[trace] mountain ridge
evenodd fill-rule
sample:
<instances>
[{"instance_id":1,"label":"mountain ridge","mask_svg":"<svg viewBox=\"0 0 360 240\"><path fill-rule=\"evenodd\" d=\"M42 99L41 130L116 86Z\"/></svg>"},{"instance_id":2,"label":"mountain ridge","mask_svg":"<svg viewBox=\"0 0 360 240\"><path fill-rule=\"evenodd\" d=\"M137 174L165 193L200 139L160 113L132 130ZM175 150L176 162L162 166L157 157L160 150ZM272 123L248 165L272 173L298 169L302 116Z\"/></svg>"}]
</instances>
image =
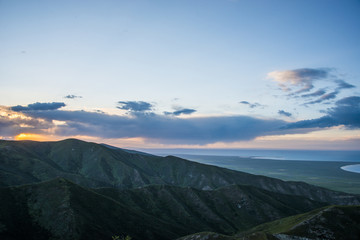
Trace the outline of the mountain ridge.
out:
<instances>
[{"instance_id":1,"label":"mountain ridge","mask_svg":"<svg viewBox=\"0 0 360 240\"><path fill-rule=\"evenodd\" d=\"M94 143L90 143L74 139L55 142L42 142L28 141L24 142L8 141L0 141L0 186L9 186L42 181L57 177L63 177L83 186L91 188L110 187L121 189L133 188L156 184L161 184L177 186L188 186L204 190L209 190L233 184L246 184L274 192L302 196L318 201L327 202L334 204L360 204L360 196L358 195L332 191L324 188L318 187L301 182L284 181L276 179L198 163L172 156L162 157L151 155L146 155L127 152L117 148L113 149Z\"/></svg>"}]
</instances>

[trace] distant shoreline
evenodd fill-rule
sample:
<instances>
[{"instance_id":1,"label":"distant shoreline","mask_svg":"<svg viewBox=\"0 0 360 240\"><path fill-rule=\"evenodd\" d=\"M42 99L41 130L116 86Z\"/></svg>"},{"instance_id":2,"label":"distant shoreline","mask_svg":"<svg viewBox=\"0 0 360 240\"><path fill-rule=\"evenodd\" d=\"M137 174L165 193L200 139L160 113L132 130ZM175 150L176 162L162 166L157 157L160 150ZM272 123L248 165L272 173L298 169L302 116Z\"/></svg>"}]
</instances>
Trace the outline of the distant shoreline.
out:
<instances>
[{"instance_id":1,"label":"distant shoreline","mask_svg":"<svg viewBox=\"0 0 360 240\"><path fill-rule=\"evenodd\" d=\"M345 171L357 173L360 173L360 164L353 164L355 165L350 165L342 166L341 169Z\"/></svg>"}]
</instances>

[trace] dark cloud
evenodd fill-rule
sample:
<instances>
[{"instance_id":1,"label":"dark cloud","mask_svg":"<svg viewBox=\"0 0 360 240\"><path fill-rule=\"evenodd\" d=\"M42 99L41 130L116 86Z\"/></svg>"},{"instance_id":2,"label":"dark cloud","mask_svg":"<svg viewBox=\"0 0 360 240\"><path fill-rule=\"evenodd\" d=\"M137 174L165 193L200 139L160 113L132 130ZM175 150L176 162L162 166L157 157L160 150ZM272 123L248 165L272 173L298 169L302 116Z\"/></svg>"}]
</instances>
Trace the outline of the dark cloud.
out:
<instances>
[{"instance_id":1,"label":"dark cloud","mask_svg":"<svg viewBox=\"0 0 360 240\"><path fill-rule=\"evenodd\" d=\"M308 120L299 121L294 123L289 124L284 128L288 129L303 128L318 128L331 127L336 126L343 125L348 128L360 128L360 96L350 96L352 97L347 97L337 101L334 108L330 108L325 112L327 115L320 118Z\"/></svg>"},{"instance_id":2,"label":"dark cloud","mask_svg":"<svg viewBox=\"0 0 360 240\"><path fill-rule=\"evenodd\" d=\"M280 115L286 116L287 117L291 117L292 115L292 114L283 110L279 110L278 113Z\"/></svg>"},{"instance_id":3,"label":"dark cloud","mask_svg":"<svg viewBox=\"0 0 360 240\"><path fill-rule=\"evenodd\" d=\"M26 106L16 105L18 106L11 107L11 110L16 111L38 111L55 110L61 108L67 105L64 104L66 103L60 102L45 103L35 102L37 103L29 104Z\"/></svg>"},{"instance_id":4,"label":"dark cloud","mask_svg":"<svg viewBox=\"0 0 360 240\"><path fill-rule=\"evenodd\" d=\"M348 83L343 80L337 80L335 81L338 85L337 89L340 89L338 90L342 89L355 88L355 86L350 84L351 83Z\"/></svg>"},{"instance_id":5,"label":"dark cloud","mask_svg":"<svg viewBox=\"0 0 360 240\"><path fill-rule=\"evenodd\" d=\"M255 137L267 135L276 134L279 130L286 122L274 119L261 119L245 116L204 117L182 118L174 118L163 115L151 114L135 114L130 117L126 116L112 115L97 112L79 111L49 110L51 111L28 111L23 113L35 119L42 119L50 123L54 120L67 122L66 124L54 126L53 130L54 134L62 136L69 136L80 135L93 136L105 138L121 138L142 137L154 141L165 143L194 144L205 144L219 142L228 142L255 139Z\"/></svg>"},{"instance_id":6,"label":"dark cloud","mask_svg":"<svg viewBox=\"0 0 360 240\"><path fill-rule=\"evenodd\" d=\"M251 103L247 101L241 101L238 103L246 105L251 108L262 107L263 107L265 106L258 103Z\"/></svg>"},{"instance_id":7,"label":"dark cloud","mask_svg":"<svg viewBox=\"0 0 360 240\"><path fill-rule=\"evenodd\" d=\"M6 107L0 106L0 110L3 114L0 117L0 136L7 137L12 137L17 135L21 133L46 133L49 128L53 127L52 122L41 120L41 121L35 118L19 117L19 113L11 111L10 108Z\"/></svg>"},{"instance_id":8,"label":"dark cloud","mask_svg":"<svg viewBox=\"0 0 360 240\"><path fill-rule=\"evenodd\" d=\"M123 110L127 110L135 112L139 112L148 111L152 109L153 105L147 102L141 101L119 101L118 104L120 105L116 107Z\"/></svg>"},{"instance_id":9,"label":"dark cloud","mask_svg":"<svg viewBox=\"0 0 360 240\"><path fill-rule=\"evenodd\" d=\"M191 109L185 108L184 109L180 109L176 111L172 112L164 112L165 115L172 115L176 116L183 115L189 115L197 111L195 109Z\"/></svg>"},{"instance_id":10,"label":"dark cloud","mask_svg":"<svg viewBox=\"0 0 360 240\"><path fill-rule=\"evenodd\" d=\"M71 99L82 98L82 96L72 95L68 95L63 98Z\"/></svg>"},{"instance_id":11,"label":"dark cloud","mask_svg":"<svg viewBox=\"0 0 360 240\"><path fill-rule=\"evenodd\" d=\"M300 96L304 98L312 97L316 97L324 95L326 92L324 89L320 89L314 92L309 94L304 94Z\"/></svg>"}]
</instances>

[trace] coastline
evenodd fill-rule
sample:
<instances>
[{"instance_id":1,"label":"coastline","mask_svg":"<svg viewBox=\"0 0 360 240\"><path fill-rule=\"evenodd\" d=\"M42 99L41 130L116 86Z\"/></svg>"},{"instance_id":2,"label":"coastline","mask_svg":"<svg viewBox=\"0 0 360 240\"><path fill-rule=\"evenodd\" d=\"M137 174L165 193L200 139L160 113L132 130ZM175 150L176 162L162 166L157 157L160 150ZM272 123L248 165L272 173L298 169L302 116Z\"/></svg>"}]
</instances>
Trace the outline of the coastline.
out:
<instances>
[{"instance_id":1,"label":"coastline","mask_svg":"<svg viewBox=\"0 0 360 240\"><path fill-rule=\"evenodd\" d=\"M354 165L350 165L342 166L341 169L345 171L356 173L360 173L360 164L352 164Z\"/></svg>"}]
</instances>

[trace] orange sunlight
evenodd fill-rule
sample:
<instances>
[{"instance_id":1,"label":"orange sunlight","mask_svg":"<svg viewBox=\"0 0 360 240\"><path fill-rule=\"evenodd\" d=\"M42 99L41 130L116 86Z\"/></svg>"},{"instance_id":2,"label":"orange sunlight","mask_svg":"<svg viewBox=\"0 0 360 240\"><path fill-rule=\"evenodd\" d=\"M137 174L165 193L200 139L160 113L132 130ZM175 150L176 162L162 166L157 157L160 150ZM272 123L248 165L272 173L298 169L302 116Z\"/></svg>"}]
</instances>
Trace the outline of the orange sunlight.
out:
<instances>
[{"instance_id":1,"label":"orange sunlight","mask_svg":"<svg viewBox=\"0 0 360 240\"><path fill-rule=\"evenodd\" d=\"M47 141L52 140L51 137L50 137L46 135L37 134L27 133L21 133L14 137L16 141L17 140L25 140L42 141Z\"/></svg>"}]
</instances>

